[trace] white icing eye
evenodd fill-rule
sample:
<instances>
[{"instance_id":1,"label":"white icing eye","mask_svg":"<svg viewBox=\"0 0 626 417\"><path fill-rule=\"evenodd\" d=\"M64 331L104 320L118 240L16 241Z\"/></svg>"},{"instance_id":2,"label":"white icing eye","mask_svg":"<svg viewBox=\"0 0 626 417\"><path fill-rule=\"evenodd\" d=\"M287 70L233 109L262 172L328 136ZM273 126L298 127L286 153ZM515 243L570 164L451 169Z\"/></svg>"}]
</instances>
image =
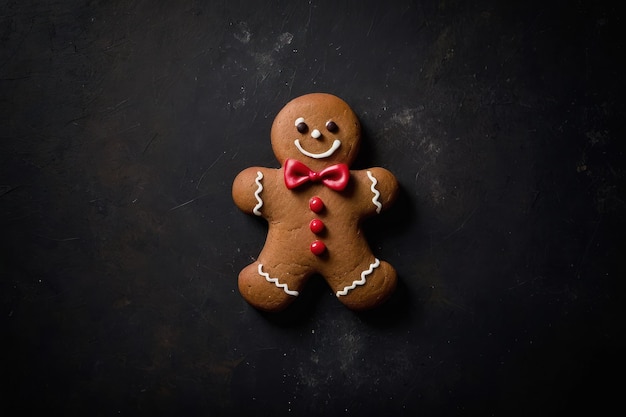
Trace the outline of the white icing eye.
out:
<instances>
[{"instance_id":1,"label":"white icing eye","mask_svg":"<svg viewBox=\"0 0 626 417\"><path fill-rule=\"evenodd\" d=\"M300 117L295 120L294 126L296 126L301 123L305 123L303 122L305 121L303 117Z\"/></svg>"}]
</instances>

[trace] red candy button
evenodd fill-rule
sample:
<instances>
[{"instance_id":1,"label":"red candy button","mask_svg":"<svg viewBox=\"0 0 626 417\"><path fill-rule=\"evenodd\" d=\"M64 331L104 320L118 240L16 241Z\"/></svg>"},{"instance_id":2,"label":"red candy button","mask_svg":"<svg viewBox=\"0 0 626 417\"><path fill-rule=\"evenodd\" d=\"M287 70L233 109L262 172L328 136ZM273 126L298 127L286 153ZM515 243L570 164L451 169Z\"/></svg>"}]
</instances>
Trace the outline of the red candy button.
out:
<instances>
[{"instance_id":1,"label":"red candy button","mask_svg":"<svg viewBox=\"0 0 626 417\"><path fill-rule=\"evenodd\" d=\"M321 241L319 240L315 240L315 241L311 243L310 248L311 252L316 255L319 256L325 252L326 248L325 244Z\"/></svg>"},{"instance_id":2,"label":"red candy button","mask_svg":"<svg viewBox=\"0 0 626 417\"><path fill-rule=\"evenodd\" d=\"M314 212L317 213L321 212L324 208L324 204L322 200L319 197L315 196L310 199L309 204L310 209Z\"/></svg>"},{"instance_id":3,"label":"red candy button","mask_svg":"<svg viewBox=\"0 0 626 417\"><path fill-rule=\"evenodd\" d=\"M319 219L314 219L309 223L310 229L313 233L318 234L322 232L324 230L325 226L323 222Z\"/></svg>"}]
</instances>

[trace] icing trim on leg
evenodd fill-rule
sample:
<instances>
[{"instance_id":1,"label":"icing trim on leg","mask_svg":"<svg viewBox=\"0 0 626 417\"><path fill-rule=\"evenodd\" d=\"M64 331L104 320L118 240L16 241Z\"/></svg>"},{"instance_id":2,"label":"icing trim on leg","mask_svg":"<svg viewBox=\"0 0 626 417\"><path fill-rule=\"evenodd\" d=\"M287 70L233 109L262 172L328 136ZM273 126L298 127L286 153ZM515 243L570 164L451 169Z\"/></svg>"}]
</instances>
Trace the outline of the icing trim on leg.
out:
<instances>
[{"instance_id":1,"label":"icing trim on leg","mask_svg":"<svg viewBox=\"0 0 626 417\"><path fill-rule=\"evenodd\" d=\"M294 290L289 290L288 285L286 284L280 284L278 280L278 278L271 278L268 273L262 271L263 265L259 263L258 267L258 271L259 275L263 276L268 282L273 283L278 287L283 289L283 291L289 295L295 296L299 296L299 292Z\"/></svg>"},{"instance_id":2,"label":"icing trim on leg","mask_svg":"<svg viewBox=\"0 0 626 417\"><path fill-rule=\"evenodd\" d=\"M336 296L344 296L348 294L348 292L356 288L356 286L364 285L366 282L366 277L372 273L374 269L378 267L380 263L379 259L375 258L375 263L370 264L369 268L361 273L361 279L353 281L351 285L344 287L344 290L337 291Z\"/></svg>"}]
</instances>

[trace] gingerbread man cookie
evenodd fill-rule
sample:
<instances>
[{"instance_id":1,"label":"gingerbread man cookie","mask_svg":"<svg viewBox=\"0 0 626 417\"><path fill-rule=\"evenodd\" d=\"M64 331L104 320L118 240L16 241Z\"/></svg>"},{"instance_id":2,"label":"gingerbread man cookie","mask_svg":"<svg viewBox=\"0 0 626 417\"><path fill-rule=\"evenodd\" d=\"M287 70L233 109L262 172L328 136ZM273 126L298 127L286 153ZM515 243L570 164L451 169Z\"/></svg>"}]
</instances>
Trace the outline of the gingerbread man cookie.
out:
<instances>
[{"instance_id":1,"label":"gingerbread man cookie","mask_svg":"<svg viewBox=\"0 0 626 417\"><path fill-rule=\"evenodd\" d=\"M395 270L390 264L377 258L373 255L360 227L361 221L366 217L377 214L392 204L398 192L397 180L388 170L378 167L365 170L350 170L349 166L357 156L360 140L360 124L352 109L342 100L330 94L315 93L298 97L287 104L275 118L271 131L272 148L282 167L278 169L255 167L245 169L234 180L232 194L236 205L244 212L265 218L269 225L266 243L255 262L240 271L238 282L241 295L252 305L264 311L281 311L296 299L310 276L317 273L324 277L340 301L352 310L365 310L379 305L389 297L395 288L397 279Z\"/></svg>"}]
</instances>

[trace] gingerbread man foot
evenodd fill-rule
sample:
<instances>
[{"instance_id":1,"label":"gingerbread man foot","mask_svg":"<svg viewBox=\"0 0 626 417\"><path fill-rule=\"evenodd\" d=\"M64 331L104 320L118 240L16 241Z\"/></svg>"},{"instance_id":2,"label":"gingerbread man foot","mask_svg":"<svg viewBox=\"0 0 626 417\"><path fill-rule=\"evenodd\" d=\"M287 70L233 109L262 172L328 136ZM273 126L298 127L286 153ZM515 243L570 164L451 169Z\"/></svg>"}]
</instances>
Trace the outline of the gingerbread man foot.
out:
<instances>
[{"instance_id":1,"label":"gingerbread man foot","mask_svg":"<svg viewBox=\"0 0 626 417\"><path fill-rule=\"evenodd\" d=\"M391 295L396 288L397 280L397 275L395 269L387 262L374 258L369 265L361 264L361 273L351 275L355 278L351 281L343 279L341 283L332 286L339 301L351 309L360 311L374 308L386 301Z\"/></svg>"},{"instance_id":2,"label":"gingerbread man foot","mask_svg":"<svg viewBox=\"0 0 626 417\"><path fill-rule=\"evenodd\" d=\"M278 311L282 310L292 303L296 299L299 294L299 286L293 285L281 278L279 272L270 268L257 261L249 265L240 272L238 282L240 292L246 301L250 304L259 309L267 311Z\"/></svg>"}]
</instances>

